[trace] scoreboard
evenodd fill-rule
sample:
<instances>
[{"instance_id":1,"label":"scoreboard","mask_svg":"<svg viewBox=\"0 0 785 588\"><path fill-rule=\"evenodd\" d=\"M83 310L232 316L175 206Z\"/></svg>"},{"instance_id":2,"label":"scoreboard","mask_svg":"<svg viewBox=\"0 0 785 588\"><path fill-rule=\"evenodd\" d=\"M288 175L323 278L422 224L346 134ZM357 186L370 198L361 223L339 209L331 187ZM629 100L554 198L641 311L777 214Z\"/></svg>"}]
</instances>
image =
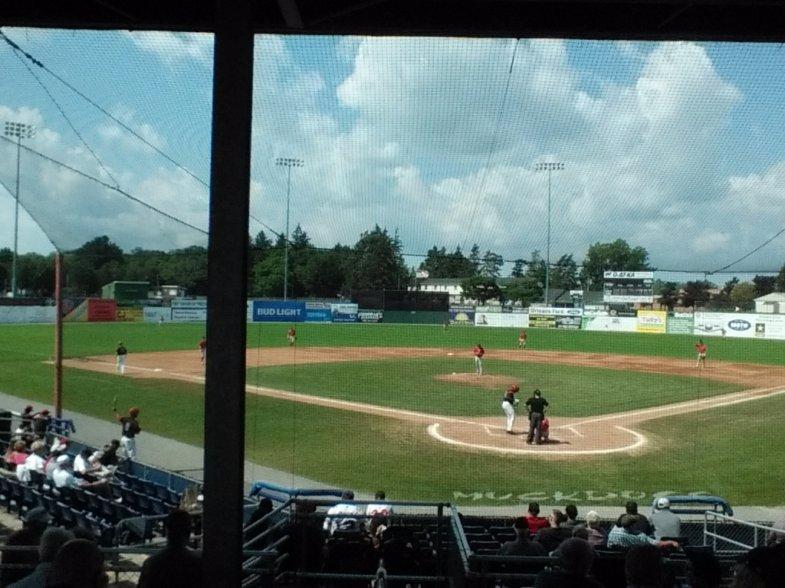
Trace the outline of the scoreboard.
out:
<instances>
[{"instance_id":1,"label":"scoreboard","mask_svg":"<svg viewBox=\"0 0 785 588\"><path fill-rule=\"evenodd\" d=\"M612 304L625 303L646 303L650 304L654 303L653 284L653 271L616 271L610 270L604 272L603 302Z\"/></svg>"}]
</instances>

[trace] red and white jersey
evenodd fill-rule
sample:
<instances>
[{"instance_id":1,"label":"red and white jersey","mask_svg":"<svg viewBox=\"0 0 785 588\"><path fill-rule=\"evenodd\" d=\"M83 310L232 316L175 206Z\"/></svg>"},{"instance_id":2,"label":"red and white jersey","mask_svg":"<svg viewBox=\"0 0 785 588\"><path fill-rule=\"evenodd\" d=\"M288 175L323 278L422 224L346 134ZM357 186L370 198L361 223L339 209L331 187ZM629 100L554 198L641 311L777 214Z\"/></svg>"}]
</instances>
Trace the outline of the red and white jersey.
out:
<instances>
[{"instance_id":1,"label":"red and white jersey","mask_svg":"<svg viewBox=\"0 0 785 588\"><path fill-rule=\"evenodd\" d=\"M481 346L475 346L473 349L473 353L475 357L481 358L484 356L485 352L484 348Z\"/></svg>"},{"instance_id":2,"label":"red and white jersey","mask_svg":"<svg viewBox=\"0 0 785 588\"><path fill-rule=\"evenodd\" d=\"M708 348L707 344L703 343L697 343L699 344L695 344L695 348L698 353L701 354L706 354Z\"/></svg>"},{"instance_id":3,"label":"red and white jersey","mask_svg":"<svg viewBox=\"0 0 785 588\"><path fill-rule=\"evenodd\" d=\"M393 509L391 505L387 504L368 504L366 508L366 515L371 517L376 516L381 516L385 517L389 516L393 513Z\"/></svg>"}]
</instances>

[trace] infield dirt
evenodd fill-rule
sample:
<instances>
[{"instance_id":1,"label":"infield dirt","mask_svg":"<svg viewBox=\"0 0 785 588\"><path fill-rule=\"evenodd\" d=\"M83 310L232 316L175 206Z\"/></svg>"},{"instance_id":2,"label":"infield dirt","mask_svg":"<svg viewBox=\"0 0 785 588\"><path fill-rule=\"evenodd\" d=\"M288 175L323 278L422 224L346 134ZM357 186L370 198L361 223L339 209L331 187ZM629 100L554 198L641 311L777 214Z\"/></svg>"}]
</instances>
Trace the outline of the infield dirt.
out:
<instances>
[{"instance_id":1,"label":"infield dirt","mask_svg":"<svg viewBox=\"0 0 785 588\"><path fill-rule=\"evenodd\" d=\"M710 362L706 370L697 371L693 361L659 357L524 350L499 350L487 354L485 359L493 359L697 377L743 385L749 389L734 393L631 411L580 418L552 417L550 442L537 446L526 445L520 435L509 435L503 430L501 417L456 418L247 385L248 393L382 416L424 425L431 438L465 450L547 457L595 456L623 452L639 452L657 448L658 442L633 427L647 420L731 405L785 393L785 367L725 362ZM247 367L360 361L368 360L437 357L466 357L468 368L473 365L471 350L427 348L286 347L248 349ZM201 383L204 378L198 350L128 354L126 377L141 378L175 379ZM501 390L510 383L510 378L490 375L478 376L472 373L440 374L437 379ZM114 372L114 356L106 355L65 360L65 366L108 373Z\"/></svg>"}]
</instances>

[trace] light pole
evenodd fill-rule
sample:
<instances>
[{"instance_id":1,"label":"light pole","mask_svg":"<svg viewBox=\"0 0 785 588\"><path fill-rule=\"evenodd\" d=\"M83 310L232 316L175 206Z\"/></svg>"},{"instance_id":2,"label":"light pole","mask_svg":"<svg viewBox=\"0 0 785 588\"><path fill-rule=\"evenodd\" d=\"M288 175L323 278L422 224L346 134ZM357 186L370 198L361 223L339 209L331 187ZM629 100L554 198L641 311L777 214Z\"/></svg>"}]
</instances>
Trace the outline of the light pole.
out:
<instances>
[{"instance_id":1,"label":"light pole","mask_svg":"<svg viewBox=\"0 0 785 588\"><path fill-rule=\"evenodd\" d=\"M551 225L551 176L553 171L560 171L564 170L564 163L558 162L546 162L535 164L535 171L548 171L548 188L547 211L547 235L546 258L545 293L545 305L549 306L549 284L550 262Z\"/></svg>"},{"instance_id":2,"label":"light pole","mask_svg":"<svg viewBox=\"0 0 785 588\"><path fill-rule=\"evenodd\" d=\"M14 242L12 264L12 274L11 283L12 297L16 298L17 290L17 260L18 238L19 195L20 187L20 167L21 145L22 139L28 139L33 137L35 133L35 126L23 123L5 121L5 137L16 137L17 147L16 176L15 203L14 232Z\"/></svg>"},{"instance_id":3,"label":"light pole","mask_svg":"<svg viewBox=\"0 0 785 588\"><path fill-rule=\"evenodd\" d=\"M284 267L284 286L283 297L286 301L288 297L288 266L289 244L289 229L290 207L290 195L291 171L293 167L301 167L305 164L303 160L295 158L277 158L275 161L276 165L287 167L287 189L286 212L286 225Z\"/></svg>"}]
</instances>

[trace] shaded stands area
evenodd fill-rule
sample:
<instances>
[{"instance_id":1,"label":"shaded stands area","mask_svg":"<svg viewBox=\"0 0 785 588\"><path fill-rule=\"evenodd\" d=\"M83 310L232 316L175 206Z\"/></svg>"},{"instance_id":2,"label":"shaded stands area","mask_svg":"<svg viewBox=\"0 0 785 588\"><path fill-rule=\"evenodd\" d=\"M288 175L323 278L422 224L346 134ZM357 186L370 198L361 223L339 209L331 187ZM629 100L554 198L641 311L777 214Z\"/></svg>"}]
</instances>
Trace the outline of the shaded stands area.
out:
<instances>
[{"instance_id":1,"label":"shaded stands area","mask_svg":"<svg viewBox=\"0 0 785 588\"><path fill-rule=\"evenodd\" d=\"M422 585L534 587L537 574L543 570L559 568L556 556L537 557L499 556L499 549L504 543L515 539L512 517L465 516L448 503L384 502L391 512L380 518L367 514L370 506L379 501L346 500L339 489L288 489L258 481L251 493L253 499L270 499L265 516L245 527L245 549L265 550L272 565L267 582L285 586L365 586L382 575L389 586ZM754 535L767 529L733 519L730 507L721 499L673 496L674 510L682 516L681 548L663 551L667 586L687 586L691 557L715 557L719 564L724 585L730 585L738 556L764 541ZM624 571L626 550L598 545L590 574L607 588L626 587ZM331 515L327 510L340 504L354 509L353 514ZM733 538L734 544L719 545L710 533ZM607 533L616 521L605 520L601 526ZM352 524L332 526L336 520Z\"/></svg>"}]
</instances>

